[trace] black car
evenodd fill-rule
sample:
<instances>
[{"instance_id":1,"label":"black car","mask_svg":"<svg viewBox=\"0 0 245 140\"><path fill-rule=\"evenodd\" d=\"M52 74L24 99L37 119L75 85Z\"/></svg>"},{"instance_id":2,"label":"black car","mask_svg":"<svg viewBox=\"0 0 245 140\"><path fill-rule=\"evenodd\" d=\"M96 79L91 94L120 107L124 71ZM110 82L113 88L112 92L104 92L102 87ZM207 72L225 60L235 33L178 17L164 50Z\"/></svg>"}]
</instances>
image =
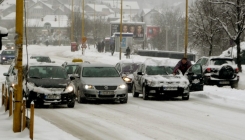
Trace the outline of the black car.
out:
<instances>
[{"instance_id":1,"label":"black car","mask_svg":"<svg viewBox=\"0 0 245 140\"><path fill-rule=\"evenodd\" d=\"M0 55L0 64L10 64L13 60L14 58L15 60L15 50L11 50L8 49L4 50L3 50Z\"/></svg>"},{"instance_id":2,"label":"black car","mask_svg":"<svg viewBox=\"0 0 245 140\"><path fill-rule=\"evenodd\" d=\"M213 56L211 57L202 57L195 63L202 65L203 70L204 82L205 85L216 85L220 87L225 86L230 86L233 88L237 88L239 80L239 76L238 73L239 71L235 62L233 59L234 58L217 56Z\"/></svg>"},{"instance_id":3,"label":"black car","mask_svg":"<svg viewBox=\"0 0 245 140\"><path fill-rule=\"evenodd\" d=\"M23 82L23 93L24 95L27 99L27 105L29 105L31 101L34 101L36 106L48 105L52 104L56 105L63 104L67 104L68 108L73 108L75 104L75 96L73 87L69 86L69 82L70 82L69 78L64 68L58 65L57 65L46 63L45 64L37 63L38 64L34 64L24 65L23 68L24 72L23 73L24 77ZM27 70L26 72L26 68L27 66ZM26 82L27 80L27 84L25 84Z\"/></svg>"},{"instance_id":4,"label":"black car","mask_svg":"<svg viewBox=\"0 0 245 140\"><path fill-rule=\"evenodd\" d=\"M123 61L119 61L116 65L115 68L117 69L119 73L122 77L125 82L126 82L128 86L128 90L131 91L132 89L132 83L134 76L133 78L133 74L138 68L142 63L140 62L135 62L132 60L121 60Z\"/></svg>"},{"instance_id":5,"label":"black car","mask_svg":"<svg viewBox=\"0 0 245 140\"><path fill-rule=\"evenodd\" d=\"M31 59L36 59L38 63L39 62L43 62L50 63L55 63L55 61L51 61L50 57L49 56L39 55L34 55L29 58Z\"/></svg>"}]
</instances>

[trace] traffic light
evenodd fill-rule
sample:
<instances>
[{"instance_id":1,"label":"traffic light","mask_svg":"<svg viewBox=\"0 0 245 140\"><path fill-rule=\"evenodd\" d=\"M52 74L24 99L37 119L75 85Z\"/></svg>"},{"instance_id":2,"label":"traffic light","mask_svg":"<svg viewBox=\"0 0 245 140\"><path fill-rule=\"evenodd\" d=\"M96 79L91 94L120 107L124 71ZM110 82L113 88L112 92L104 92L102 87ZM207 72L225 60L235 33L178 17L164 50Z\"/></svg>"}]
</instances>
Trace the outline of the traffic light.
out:
<instances>
[{"instance_id":1,"label":"traffic light","mask_svg":"<svg viewBox=\"0 0 245 140\"><path fill-rule=\"evenodd\" d=\"M6 28L0 27L0 50L2 50L2 37L4 37L8 36L8 30Z\"/></svg>"}]
</instances>

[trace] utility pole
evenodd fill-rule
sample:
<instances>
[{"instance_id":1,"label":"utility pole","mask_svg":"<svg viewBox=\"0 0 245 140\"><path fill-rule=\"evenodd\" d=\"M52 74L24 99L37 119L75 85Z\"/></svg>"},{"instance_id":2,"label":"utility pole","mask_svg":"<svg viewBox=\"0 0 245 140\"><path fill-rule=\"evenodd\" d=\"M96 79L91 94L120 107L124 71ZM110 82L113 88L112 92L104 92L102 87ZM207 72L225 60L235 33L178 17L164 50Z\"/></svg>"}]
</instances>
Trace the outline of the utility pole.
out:
<instances>
[{"instance_id":1,"label":"utility pole","mask_svg":"<svg viewBox=\"0 0 245 140\"><path fill-rule=\"evenodd\" d=\"M72 17L71 21L72 19L71 24L71 42L74 42L74 34L73 36L74 32L74 0L72 0L72 12L71 19Z\"/></svg>"},{"instance_id":2,"label":"utility pole","mask_svg":"<svg viewBox=\"0 0 245 140\"><path fill-rule=\"evenodd\" d=\"M84 0L82 0L82 11L83 9L82 18L82 37L86 37L84 35L84 26L85 28L84 23L85 25L84 18Z\"/></svg>"},{"instance_id":3,"label":"utility pole","mask_svg":"<svg viewBox=\"0 0 245 140\"><path fill-rule=\"evenodd\" d=\"M186 19L185 23L186 21L185 26L185 52L184 57L187 57L187 53L188 41L188 0L186 0Z\"/></svg>"},{"instance_id":4,"label":"utility pole","mask_svg":"<svg viewBox=\"0 0 245 140\"><path fill-rule=\"evenodd\" d=\"M24 1L22 0L16 0L16 36L15 43L17 47L17 59L15 59L16 63L15 67L18 71L17 75L18 77L18 83L19 84L15 85L14 92L14 105L13 122L13 131L16 132L21 132L21 114L22 98L22 71L23 71L22 67L22 63L23 41L23 7ZM25 125L24 123L23 125Z\"/></svg>"},{"instance_id":5,"label":"utility pole","mask_svg":"<svg viewBox=\"0 0 245 140\"><path fill-rule=\"evenodd\" d=\"M121 0L121 10L120 23L120 46L119 44L120 48L119 60L121 60L121 56L122 50L121 46L122 44L122 16L123 12L122 14L123 8L123 0Z\"/></svg>"},{"instance_id":6,"label":"utility pole","mask_svg":"<svg viewBox=\"0 0 245 140\"><path fill-rule=\"evenodd\" d=\"M166 45L166 51L168 51L168 26L166 26L166 43L165 41Z\"/></svg>"}]
</instances>

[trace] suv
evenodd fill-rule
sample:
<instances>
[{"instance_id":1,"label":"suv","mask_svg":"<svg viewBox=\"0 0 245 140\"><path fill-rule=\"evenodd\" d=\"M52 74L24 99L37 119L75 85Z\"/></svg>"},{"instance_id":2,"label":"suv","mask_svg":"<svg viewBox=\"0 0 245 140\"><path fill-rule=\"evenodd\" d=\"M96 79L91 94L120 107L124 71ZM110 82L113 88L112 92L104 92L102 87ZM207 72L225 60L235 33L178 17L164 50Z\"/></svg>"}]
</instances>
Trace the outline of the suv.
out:
<instances>
[{"instance_id":1,"label":"suv","mask_svg":"<svg viewBox=\"0 0 245 140\"><path fill-rule=\"evenodd\" d=\"M219 87L230 85L232 88L237 88L239 77L238 73L239 71L236 65L234 60L232 58L228 57L213 56L211 57L202 57L195 63L202 65L203 70L204 82L205 85L216 85Z\"/></svg>"}]
</instances>

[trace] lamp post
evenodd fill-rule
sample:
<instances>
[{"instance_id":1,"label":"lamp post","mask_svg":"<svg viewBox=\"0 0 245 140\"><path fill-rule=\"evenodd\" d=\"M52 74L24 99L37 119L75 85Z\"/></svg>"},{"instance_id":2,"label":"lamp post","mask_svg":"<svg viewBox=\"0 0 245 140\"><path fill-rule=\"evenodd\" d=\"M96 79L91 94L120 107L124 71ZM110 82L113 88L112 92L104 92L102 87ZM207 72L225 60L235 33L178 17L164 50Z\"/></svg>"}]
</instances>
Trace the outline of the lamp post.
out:
<instances>
[{"instance_id":1,"label":"lamp post","mask_svg":"<svg viewBox=\"0 0 245 140\"><path fill-rule=\"evenodd\" d=\"M186 19L185 23L186 21L185 26L185 50L184 57L187 57L187 53L188 41L188 0L186 0Z\"/></svg>"},{"instance_id":2,"label":"lamp post","mask_svg":"<svg viewBox=\"0 0 245 140\"><path fill-rule=\"evenodd\" d=\"M121 0L121 10L120 23L120 49L119 60L121 60L121 56L122 48L121 49L122 41L122 17L123 11L122 13L123 9L123 0Z\"/></svg>"},{"instance_id":3,"label":"lamp post","mask_svg":"<svg viewBox=\"0 0 245 140\"><path fill-rule=\"evenodd\" d=\"M130 7L130 23L131 21L131 6L129 5L125 5L128 7Z\"/></svg>"},{"instance_id":4,"label":"lamp post","mask_svg":"<svg viewBox=\"0 0 245 140\"><path fill-rule=\"evenodd\" d=\"M166 24L166 43L165 41L166 45L166 51L168 51L168 28L169 28Z\"/></svg>"}]
</instances>

